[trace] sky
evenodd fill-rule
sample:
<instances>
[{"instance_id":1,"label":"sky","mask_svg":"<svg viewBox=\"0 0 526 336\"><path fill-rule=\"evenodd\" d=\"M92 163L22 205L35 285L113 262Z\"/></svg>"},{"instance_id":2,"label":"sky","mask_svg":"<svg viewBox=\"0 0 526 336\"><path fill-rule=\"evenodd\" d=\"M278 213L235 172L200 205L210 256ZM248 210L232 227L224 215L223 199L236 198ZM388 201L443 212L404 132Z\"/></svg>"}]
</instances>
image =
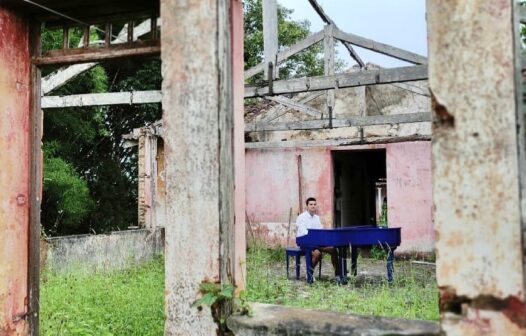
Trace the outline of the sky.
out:
<instances>
[{"instance_id":1,"label":"sky","mask_svg":"<svg viewBox=\"0 0 526 336\"><path fill-rule=\"evenodd\" d=\"M425 14L425 0L317 0L325 12L342 31L355 34L410 51L427 57L427 38ZM307 20L311 22L311 31L316 32L322 29L324 24L307 0L277 0L279 4L294 11L290 16L295 20ZM371 62L386 67L392 67L409 65L408 63L360 48L355 46L355 49L364 62ZM344 59L350 65L356 64L350 57L347 49L338 43L338 57Z\"/></svg>"}]
</instances>

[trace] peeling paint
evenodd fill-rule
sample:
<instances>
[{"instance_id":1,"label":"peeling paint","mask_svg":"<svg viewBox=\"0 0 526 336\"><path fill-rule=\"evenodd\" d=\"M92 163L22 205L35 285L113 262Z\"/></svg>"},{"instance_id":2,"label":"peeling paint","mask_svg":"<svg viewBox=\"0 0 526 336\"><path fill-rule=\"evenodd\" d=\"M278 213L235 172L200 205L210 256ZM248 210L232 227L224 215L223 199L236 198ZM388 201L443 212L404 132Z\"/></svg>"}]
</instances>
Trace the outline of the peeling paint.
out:
<instances>
[{"instance_id":1,"label":"peeling paint","mask_svg":"<svg viewBox=\"0 0 526 336\"><path fill-rule=\"evenodd\" d=\"M525 335L525 327L523 258L517 152L515 79L512 1L506 0L483 1L429 0L427 6L429 53L429 84L433 94L434 122L432 142L433 199L435 206L435 228L437 232L437 281L440 288L440 305L443 331L449 335Z\"/></svg>"},{"instance_id":2,"label":"peeling paint","mask_svg":"<svg viewBox=\"0 0 526 336\"><path fill-rule=\"evenodd\" d=\"M27 309L27 278L29 207L27 200L29 193L29 151L30 147L29 132L29 68L28 27L25 21L14 13L1 7L0 8L0 109L3 118L0 124L0 161L2 165L0 172L0 188L3 196L0 200L0 335L23 335L27 333L27 322L20 316L25 316Z\"/></svg>"}]
</instances>

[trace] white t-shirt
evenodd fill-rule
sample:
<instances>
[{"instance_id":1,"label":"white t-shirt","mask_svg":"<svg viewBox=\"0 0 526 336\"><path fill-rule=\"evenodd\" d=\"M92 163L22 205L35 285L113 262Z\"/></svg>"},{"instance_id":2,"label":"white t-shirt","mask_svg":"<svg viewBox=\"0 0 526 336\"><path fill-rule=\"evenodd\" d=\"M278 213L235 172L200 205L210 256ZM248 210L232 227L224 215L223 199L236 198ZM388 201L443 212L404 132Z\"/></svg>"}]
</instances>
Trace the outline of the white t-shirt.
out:
<instances>
[{"instance_id":1,"label":"white t-shirt","mask_svg":"<svg viewBox=\"0 0 526 336\"><path fill-rule=\"evenodd\" d=\"M296 221L297 231L296 237L300 237L305 235L308 233L308 229L322 229L323 227L321 224L319 216L315 215L310 216L312 215L307 211L305 211L298 216Z\"/></svg>"}]
</instances>

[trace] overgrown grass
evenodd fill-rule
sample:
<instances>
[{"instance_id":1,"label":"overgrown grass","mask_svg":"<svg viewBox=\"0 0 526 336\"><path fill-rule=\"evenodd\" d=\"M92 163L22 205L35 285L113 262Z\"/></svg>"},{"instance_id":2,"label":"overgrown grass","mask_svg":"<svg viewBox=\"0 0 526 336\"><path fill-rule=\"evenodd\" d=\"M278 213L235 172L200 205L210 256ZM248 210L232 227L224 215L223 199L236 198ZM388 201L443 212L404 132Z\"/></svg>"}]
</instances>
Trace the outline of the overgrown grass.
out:
<instances>
[{"instance_id":1,"label":"overgrown grass","mask_svg":"<svg viewBox=\"0 0 526 336\"><path fill-rule=\"evenodd\" d=\"M40 322L42 335L103 335L139 335L144 336L163 335L164 329L164 260L160 257L149 263L126 270L109 273L97 273L93 274L75 273L67 275L44 273L41 281Z\"/></svg>"},{"instance_id":2,"label":"overgrown grass","mask_svg":"<svg viewBox=\"0 0 526 336\"><path fill-rule=\"evenodd\" d=\"M146 336L163 335L164 323L164 262L161 257L149 263L123 271L90 274L82 273L75 273L67 275L44 273L41 285L41 312L40 319L42 335L116 335L137 335ZM395 282L389 285L385 280L373 281L366 279L352 278L350 284L341 287L327 278L308 286L304 281L286 280L284 258L285 253L283 249L268 249L260 245L247 250L247 299L251 301L360 314L389 316L415 319L438 320L438 295L432 269L420 266L413 266L407 261L395 262ZM383 265L383 261L361 259L359 265L376 262ZM331 269L330 262L327 258L324 262L324 268Z\"/></svg>"},{"instance_id":3,"label":"overgrown grass","mask_svg":"<svg viewBox=\"0 0 526 336\"><path fill-rule=\"evenodd\" d=\"M308 285L303 281L287 280L284 269L284 253L283 249L271 250L256 245L247 251L247 300L265 303L280 304L299 307L321 309L349 313L386 316L428 320L438 320L439 316L438 305L438 292L433 273L433 269L411 265L409 261L395 262L395 282L389 285L386 280L372 281L359 277L355 278L351 277L351 282L347 285L341 286L330 280L317 281L312 285ZM375 261L362 259L358 264L374 263ZM329 259L324 260L324 267L331 268ZM375 262L384 266L383 261Z\"/></svg>"}]
</instances>

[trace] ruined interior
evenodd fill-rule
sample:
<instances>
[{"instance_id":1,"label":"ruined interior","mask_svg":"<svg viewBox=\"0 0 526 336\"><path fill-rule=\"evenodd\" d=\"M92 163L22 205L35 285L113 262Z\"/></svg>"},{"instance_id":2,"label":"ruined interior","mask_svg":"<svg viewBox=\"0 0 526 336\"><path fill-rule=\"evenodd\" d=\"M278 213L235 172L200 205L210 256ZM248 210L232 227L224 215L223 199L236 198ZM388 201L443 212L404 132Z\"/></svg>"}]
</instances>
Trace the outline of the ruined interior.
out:
<instances>
[{"instance_id":1,"label":"ruined interior","mask_svg":"<svg viewBox=\"0 0 526 336\"><path fill-rule=\"evenodd\" d=\"M239 335L258 333L261 329L270 334L341 334L347 332L367 333L371 318L327 314L332 323L314 325L307 311L256 304L256 318L231 315L233 305L227 300L216 309L192 307L201 282L242 285L245 241L245 149L272 150L284 138L295 140L279 147L300 146L299 155L307 151L309 146L321 143L336 147L363 146L386 145L386 158L412 152L386 140L391 128L416 123L429 123L431 114L424 112L385 115L365 114L339 118L334 104L335 90L373 85L429 80L433 122L431 143L417 145L431 147L435 242L441 318L439 328L424 333L455 335L525 335L524 282L524 171L524 126L521 47L518 22L526 22L526 11L512 0L460 2L428 0L427 5L429 59L340 31L314 0L309 0L326 22L328 27L294 50L323 39L326 48L326 75L313 78L277 80L273 74L274 65L293 51L275 49L275 34L266 31L265 63L243 73L243 13L241 1L191 1L173 0L125 2L105 1L103 6L94 0L80 2L11 0L0 3L0 67L3 121L0 125L0 184L4 191L0 201L0 335L39 335L39 257L40 221L42 108L88 104L112 104L163 101L163 137L166 201L166 217L175 220L166 224L166 246L165 335L208 335L224 332L216 321L226 318L229 329ZM161 91L61 97L41 97L45 84L40 79L40 68L49 65L83 64L118 58L160 54L162 59L163 82ZM59 27L68 26L73 16L80 25L88 27L116 17L130 21L149 18L150 31L157 31L159 12L162 24L160 41L154 32L148 42L134 42L133 24L128 26L126 44L112 45L109 33L103 47L91 48L88 36L80 48L67 48L42 54L39 49L39 28L42 22ZM298 106L312 116L307 120L262 121L244 125L243 98L323 91L327 91L323 112ZM334 75L333 38L347 42L350 54L356 54L351 45L368 46L372 49L417 64L411 67L388 69L361 68L354 72ZM386 334L423 334L420 324L398 325L388 318L379 318L374 326ZM243 87L243 78L265 70L267 80L262 84ZM400 133L397 140L407 137L412 141L422 136L419 126ZM343 127L355 128L354 137L333 136ZM245 131L258 133L250 144L244 144ZM328 139L310 138L310 134L329 134ZM388 185L388 203L397 197ZM265 8L275 8L276 1L268 0ZM324 207L333 208L332 197ZM401 179L400 185L416 186ZM295 103L276 97L289 106ZM380 137L375 129L385 129Z\"/></svg>"}]
</instances>

